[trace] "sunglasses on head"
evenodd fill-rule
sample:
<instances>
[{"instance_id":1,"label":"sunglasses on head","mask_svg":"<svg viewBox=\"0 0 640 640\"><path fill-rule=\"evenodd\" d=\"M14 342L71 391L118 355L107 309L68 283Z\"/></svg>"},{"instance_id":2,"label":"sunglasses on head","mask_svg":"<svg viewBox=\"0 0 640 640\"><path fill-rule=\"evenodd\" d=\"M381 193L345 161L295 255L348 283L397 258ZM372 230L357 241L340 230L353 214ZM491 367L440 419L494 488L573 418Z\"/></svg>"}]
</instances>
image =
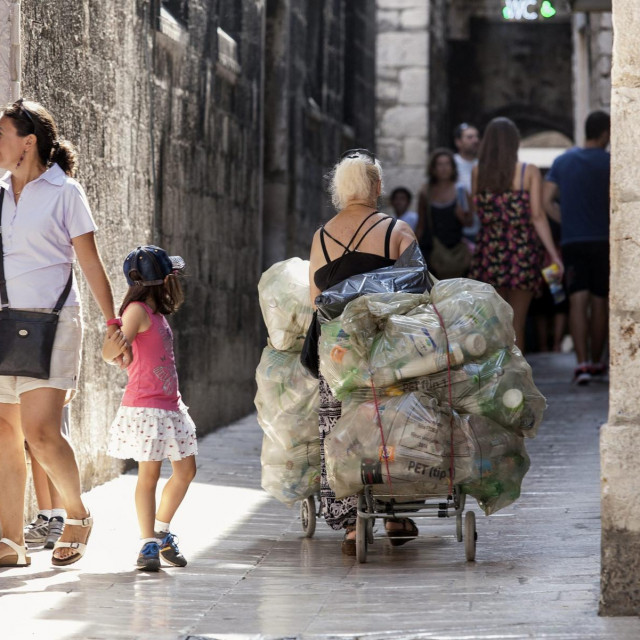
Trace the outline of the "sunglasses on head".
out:
<instances>
[{"instance_id":1,"label":"sunglasses on head","mask_svg":"<svg viewBox=\"0 0 640 640\"><path fill-rule=\"evenodd\" d=\"M27 118L31 123L35 131L36 127L35 122L32 116L28 110L24 107L23 102L23 98L21 98L15 102L14 105L19 107L21 111Z\"/></svg>"},{"instance_id":2,"label":"sunglasses on head","mask_svg":"<svg viewBox=\"0 0 640 640\"><path fill-rule=\"evenodd\" d=\"M372 162L376 163L376 157L373 153L366 149L362 148L357 148L355 149L350 149L342 153L340 160L347 158L356 158L362 155L367 157L372 160Z\"/></svg>"}]
</instances>

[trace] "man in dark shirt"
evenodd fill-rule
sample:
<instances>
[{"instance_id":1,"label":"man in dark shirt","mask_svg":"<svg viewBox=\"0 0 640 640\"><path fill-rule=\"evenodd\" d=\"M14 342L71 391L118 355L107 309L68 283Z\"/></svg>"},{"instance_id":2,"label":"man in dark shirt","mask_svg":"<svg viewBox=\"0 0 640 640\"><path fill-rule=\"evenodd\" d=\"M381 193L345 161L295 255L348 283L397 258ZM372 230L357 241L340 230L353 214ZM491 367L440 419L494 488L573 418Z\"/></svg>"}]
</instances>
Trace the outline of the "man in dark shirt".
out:
<instances>
[{"instance_id":1,"label":"man in dark shirt","mask_svg":"<svg viewBox=\"0 0 640 640\"><path fill-rule=\"evenodd\" d=\"M593 378L603 378L608 368L602 361L608 330L609 236L609 212L610 154L606 151L610 137L610 116L604 112L595 110L586 120L586 142L584 147L570 149L556 159L546 176L543 195L543 203L547 213L561 224L561 242L567 289L570 303L569 324L577 359L573 382L582 385L588 384Z\"/></svg>"}]
</instances>

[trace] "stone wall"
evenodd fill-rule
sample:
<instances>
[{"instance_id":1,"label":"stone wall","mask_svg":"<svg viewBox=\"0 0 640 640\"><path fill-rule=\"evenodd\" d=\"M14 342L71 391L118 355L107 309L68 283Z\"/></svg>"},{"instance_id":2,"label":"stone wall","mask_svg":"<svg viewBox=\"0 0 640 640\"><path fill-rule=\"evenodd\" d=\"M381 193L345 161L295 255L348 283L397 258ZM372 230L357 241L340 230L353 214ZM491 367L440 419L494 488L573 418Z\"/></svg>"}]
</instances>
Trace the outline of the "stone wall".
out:
<instances>
[{"instance_id":1,"label":"stone wall","mask_svg":"<svg viewBox=\"0 0 640 640\"><path fill-rule=\"evenodd\" d=\"M640 209L640 166L637 161L637 150L640 144L640 51L637 45L637 35L640 30L640 4L630 0L613 0L613 21L614 29L612 87L612 180L610 329L611 374L609 416L601 431L602 519L602 568L600 613L606 615L638 615L640 611L640 509L638 501L640 485L637 457L640 447L640 405L638 401L637 382L640 377L640 296L633 278L628 277L640 262L640 235L638 228Z\"/></svg>"},{"instance_id":2,"label":"stone wall","mask_svg":"<svg viewBox=\"0 0 640 640\"><path fill-rule=\"evenodd\" d=\"M267 41L265 67L265 139L264 268L291 255L307 258L315 229L334 214L326 193L325 176L344 149L355 146L374 148L375 96L375 0L356 0L346 3L339 0L294 2L290 0L267 0Z\"/></svg>"},{"instance_id":3,"label":"stone wall","mask_svg":"<svg viewBox=\"0 0 640 640\"><path fill-rule=\"evenodd\" d=\"M428 151L428 139L429 117L428 108L429 64L429 29L430 3L425 0L377 0L378 13L376 110L377 118L377 151L383 165L387 194L396 186L407 186L415 195L424 181ZM417 195L412 206L417 206Z\"/></svg>"},{"instance_id":4,"label":"stone wall","mask_svg":"<svg viewBox=\"0 0 640 640\"><path fill-rule=\"evenodd\" d=\"M611 62L613 39L612 17L610 12L596 12L592 13L576 13L573 17L573 78L575 142L581 146L585 141L584 122L591 111L598 109L610 111L611 101Z\"/></svg>"},{"instance_id":5,"label":"stone wall","mask_svg":"<svg viewBox=\"0 0 640 640\"><path fill-rule=\"evenodd\" d=\"M46 105L56 117L63 135L77 144L80 157L78 178L86 189L98 226L98 243L119 300L126 289L120 266L129 249L151 241L185 257L188 267L185 307L171 320L174 332L181 389L201 434L252 411L255 367L261 347L256 285L261 269L262 105L264 22L262 0L230 0L161 4L180 10L175 16L162 11L160 2L113 0L47 1L23 0L22 9L23 94ZM73 441L79 456L85 489L113 476L121 466L104 455L107 428L118 406L126 375L103 364L99 353L104 325L83 278L79 277L84 306L85 336L80 391L72 406ZM238 45L217 30L229 13L240 28L235 35Z\"/></svg>"}]
</instances>

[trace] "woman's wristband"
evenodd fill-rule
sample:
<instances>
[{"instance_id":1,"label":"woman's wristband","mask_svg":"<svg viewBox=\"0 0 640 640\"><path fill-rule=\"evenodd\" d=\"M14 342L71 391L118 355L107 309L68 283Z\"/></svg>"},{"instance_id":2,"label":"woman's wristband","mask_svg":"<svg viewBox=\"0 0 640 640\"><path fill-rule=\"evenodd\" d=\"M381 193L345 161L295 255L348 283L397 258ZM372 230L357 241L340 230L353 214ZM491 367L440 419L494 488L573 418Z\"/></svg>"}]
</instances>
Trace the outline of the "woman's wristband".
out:
<instances>
[{"instance_id":1,"label":"woman's wristband","mask_svg":"<svg viewBox=\"0 0 640 640\"><path fill-rule=\"evenodd\" d=\"M122 325L122 320L119 318L115 317L106 321L106 326L111 326L115 325L119 327L123 326Z\"/></svg>"}]
</instances>

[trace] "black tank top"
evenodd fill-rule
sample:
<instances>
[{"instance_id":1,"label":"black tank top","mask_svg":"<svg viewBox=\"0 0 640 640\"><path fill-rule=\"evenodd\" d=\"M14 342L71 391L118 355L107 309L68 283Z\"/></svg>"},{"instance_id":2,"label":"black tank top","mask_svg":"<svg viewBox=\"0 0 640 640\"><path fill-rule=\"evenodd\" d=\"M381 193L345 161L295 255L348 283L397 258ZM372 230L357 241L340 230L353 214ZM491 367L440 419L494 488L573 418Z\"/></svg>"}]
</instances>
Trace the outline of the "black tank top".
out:
<instances>
[{"instance_id":1,"label":"black tank top","mask_svg":"<svg viewBox=\"0 0 640 640\"><path fill-rule=\"evenodd\" d=\"M323 224L320 230L320 241L327 264L317 269L314 275L314 281L319 290L323 291L352 276L392 265L396 262L389 258L390 242L391 234L396 222L394 218L387 216L377 221L368 228L354 248L349 248L368 219L380 212L375 211L364 219L346 246L326 231ZM384 256L370 253L356 251L368 233L376 226L385 220L390 220L385 237ZM326 248L325 235L345 249L341 257L331 260Z\"/></svg>"}]
</instances>

